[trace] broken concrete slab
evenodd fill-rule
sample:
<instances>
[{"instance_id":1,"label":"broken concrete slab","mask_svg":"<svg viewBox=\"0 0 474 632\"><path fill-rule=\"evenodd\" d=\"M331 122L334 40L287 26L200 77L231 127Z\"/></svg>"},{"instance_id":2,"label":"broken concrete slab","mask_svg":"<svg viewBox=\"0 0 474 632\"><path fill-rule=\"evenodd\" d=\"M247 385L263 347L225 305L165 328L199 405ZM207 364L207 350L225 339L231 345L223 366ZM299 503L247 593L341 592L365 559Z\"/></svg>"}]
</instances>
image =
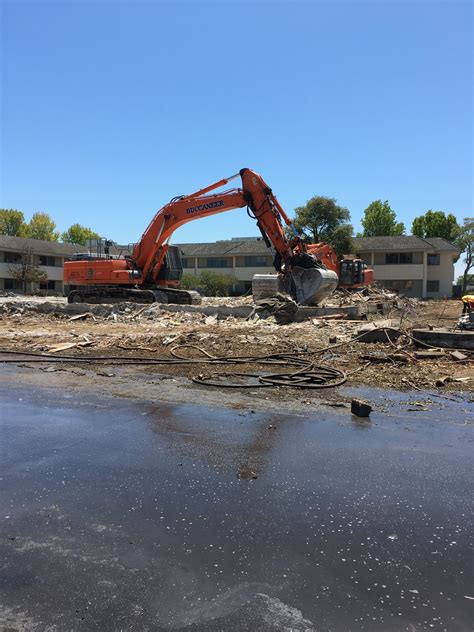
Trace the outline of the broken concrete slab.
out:
<instances>
[{"instance_id":1,"label":"broken concrete slab","mask_svg":"<svg viewBox=\"0 0 474 632\"><path fill-rule=\"evenodd\" d=\"M440 359L446 357L446 351L435 350L427 350L417 351L413 353L414 357L417 359Z\"/></svg>"},{"instance_id":2,"label":"broken concrete slab","mask_svg":"<svg viewBox=\"0 0 474 632\"><path fill-rule=\"evenodd\" d=\"M452 351L450 354L451 358L459 362L463 362L469 359L469 356L459 351Z\"/></svg>"},{"instance_id":3,"label":"broken concrete slab","mask_svg":"<svg viewBox=\"0 0 474 632\"><path fill-rule=\"evenodd\" d=\"M452 331L444 329L413 329L412 335L416 343L423 345L423 343L436 347L445 347L457 349L461 349L474 350L474 331Z\"/></svg>"},{"instance_id":4,"label":"broken concrete slab","mask_svg":"<svg viewBox=\"0 0 474 632\"><path fill-rule=\"evenodd\" d=\"M362 342L388 342L388 340L393 341L397 339L402 333L397 329L393 328L391 320L383 320L381 321L377 321L377 323L371 322L363 325L356 330L355 336Z\"/></svg>"}]
</instances>

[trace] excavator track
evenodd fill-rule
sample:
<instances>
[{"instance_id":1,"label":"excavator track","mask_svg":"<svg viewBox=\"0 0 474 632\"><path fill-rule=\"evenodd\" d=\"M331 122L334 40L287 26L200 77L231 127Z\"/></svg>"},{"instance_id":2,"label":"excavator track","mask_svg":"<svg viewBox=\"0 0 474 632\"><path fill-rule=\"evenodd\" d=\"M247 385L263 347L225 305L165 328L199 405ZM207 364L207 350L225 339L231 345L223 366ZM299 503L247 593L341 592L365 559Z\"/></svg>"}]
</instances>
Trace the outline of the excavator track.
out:
<instances>
[{"instance_id":1,"label":"excavator track","mask_svg":"<svg viewBox=\"0 0 474 632\"><path fill-rule=\"evenodd\" d=\"M161 288L160 286L159 291L165 293L168 299L168 303L175 304L200 305L202 301L201 295L198 292L190 290L184 290L173 288Z\"/></svg>"},{"instance_id":2,"label":"excavator track","mask_svg":"<svg viewBox=\"0 0 474 632\"><path fill-rule=\"evenodd\" d=\"M134 302L142 304L160 303L164 304L169 303L173 304L192 305L196 305L201 303L201 297L199 293L194 291L181 290L173 288L159 287L148 289L141 289L116 286L88 286L73 290L68 295L68 303L83 303L94 304L126 302Z\"/></svg>"}]
</instances>

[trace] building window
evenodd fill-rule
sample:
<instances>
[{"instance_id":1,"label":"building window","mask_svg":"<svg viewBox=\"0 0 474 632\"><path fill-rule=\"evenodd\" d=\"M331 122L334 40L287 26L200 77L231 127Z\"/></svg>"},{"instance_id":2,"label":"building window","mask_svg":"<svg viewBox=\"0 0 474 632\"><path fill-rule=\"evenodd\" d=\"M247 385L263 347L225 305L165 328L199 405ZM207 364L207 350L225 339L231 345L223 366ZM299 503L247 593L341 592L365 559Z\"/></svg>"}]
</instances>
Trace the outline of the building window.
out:
<instances>
[{"instance_id":1,"label":"building window","mask_svg":"<svg viewBox=\"0 0 474 632\"><path fill-rule=\"evenodd\" d=\"M386 253L385 258L385 263L388 265L409 264L413 264L413 257L412 253Z\"/></svg>"},{"instance_id":2,"label":"building window","mask_svg":"<svg viewBox=\"0 0 474 632\"><path fill-rule=\"evenodd\" d=\"M53 280L49 280L39 285L40 290L53 290L53 292L56 288L55 281Z\"/></svg>"},{"instance_id":3,"label":"building window","mask_svg":"<svg viewBox=\"0 0 474 632\"><path fill-rule=\"evenodd\" d=\"M187 269L194 268L194 258L183 258L182 261L182 265L183 269Z\"/></svg>"},{"instance_id":4,"label":"building window","mask_svg":"<svg viewBox=\"0 0 474 632\"><path fill-rule=\"evenodd\" d=\"M440 255L438 254L428 254L427 257L427 265L440 265Z\"/></svg>"},{"instance_id":5,"label":"building window","mask_svg":"<svg viewBox=\"0 0 474 632\"><path fill-rule=\"evenodd\" d=\"M432 292L439 292L439 280L427 280L427 292L431 293Z\"/></svg>"},{"instance_id":6,"label":"building window","mask_svg":"<svg viewBox=\"0 0 474 632\"><path fill-rule=\"evenodd\" d=\"M241 256L237 257L236 262L236 267L267 267L272 266L272 257L265 255L257 255L255 256Z\"/></svg>"},{"instance_id":7,"label":"building window","mask_svg":"<svg viewBox=\"0 0 474 632\"><path fill-rule=\"evenodd\" d=\"M44 266L55 267L56 265L56 258L53 256L39 255L39 265Z\"/></svg>"},{"instance_id":8,"label":"building window","mask_svg":"<svg viewBox=\"0 0 474 632\"><path fill-rule=\"evenodd\" d=\"M358 255L360 259L368 265L371 265L371 253L369 252L362 252Z\"/></svg>"},{"instance_id":9,"label":"building window","mask_svg":"<svg viewBox=\"0 0 474 632\"><path fill-rule=\"evenodd\" d=\"M232 268L232 257L209 257L207 258L198 258L198 268Z\"/></svg>"},{"instance_id":10,"label":"building window","mask_svg":"<svg viewBox=\"0 0 474 632\"><path fill-rule=\"evenodd\" d=\"M4 255L4 259L5 263L21 263L22 259L22 254L17 252L5 252Z\"/></svg>"},{"instance_id":11,"label":"building window","mask_svg":"<svg viewBox=\"0 0 474 632\"><path fill-rule=\"evenodd\" d=\"M4 289L7 290L21 290L22 288L22 284L21 282L14 279L7 278L5 279L4 280Z\"/></svg>"}]
</instances>

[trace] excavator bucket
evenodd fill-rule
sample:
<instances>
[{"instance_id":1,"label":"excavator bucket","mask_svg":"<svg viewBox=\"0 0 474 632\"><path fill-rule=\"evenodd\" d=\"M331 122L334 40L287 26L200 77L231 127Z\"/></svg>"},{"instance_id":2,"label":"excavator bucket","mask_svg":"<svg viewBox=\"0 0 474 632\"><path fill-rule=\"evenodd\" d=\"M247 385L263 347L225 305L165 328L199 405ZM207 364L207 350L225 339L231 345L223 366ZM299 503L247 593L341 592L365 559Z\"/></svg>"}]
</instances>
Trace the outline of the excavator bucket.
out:
<instances>
[{"instance_id":1,"label":"excavator bucket","mask_svg":"<svg viewBox=\"0 0 474 632\"><path fill-rule=\"evenodd\" d=\"M252 293L255 300L260 300L274 296L278 293L291 295L299 304L306 305L315 305L319 303L329 296L336 288L338 284L338 277L335 272L322 268L304 268L297 266L293 266L290 273L285 275L269 274L260 274L254 275L252 282Z\"/></svg>"},{"instance_id":2,"label":"excavator bucket","mask_svg":"<svg viewBox=\"0 0 474 632\"><path fill-rule=\"evenodd\" d=\"M321 268L309 268L309 269L293 266L291 270L291 276L293 280L296 292L296 303L304 305L316 305L333 293L338 284L338 276L334 271Z\"/></svg>"}]
</instances>

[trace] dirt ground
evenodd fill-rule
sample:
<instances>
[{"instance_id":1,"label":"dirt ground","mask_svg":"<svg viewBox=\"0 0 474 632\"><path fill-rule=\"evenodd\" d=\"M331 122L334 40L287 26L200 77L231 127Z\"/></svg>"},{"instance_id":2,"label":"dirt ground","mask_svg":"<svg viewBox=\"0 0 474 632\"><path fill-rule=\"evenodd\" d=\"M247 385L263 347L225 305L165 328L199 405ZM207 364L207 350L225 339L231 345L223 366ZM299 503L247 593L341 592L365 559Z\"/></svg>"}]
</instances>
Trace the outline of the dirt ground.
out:
<instances>
[{"instance_id":1,"label":"dirt ground","mask_svg":"<svg viewBox=\"0 0 474 632\"><path fill-rule=\"evenodd\" d=\"M4 297L0 299L0 350L52 354L58 360L62 357L88 358L97 371L107 372L107 366L93 361L97 357L115 357L117 362L163 359L165 363L176 358L173 354L188 358L243 356L259 356L278 353L297 353L306 361L338 369L346 374L348 386L372 386L400 390L430 390L439 393L474 390L473 354L466 351L469 361L455 361L448 351L438 357L419 357L420 348L415 347L409 337L403 335L395 342L366 343L354 340L363 322L326 317L310 318L304 322L278 325L273 317L248 319L231 317L220 320L214 315L184 312L169 312L156 305L146 306L124 303L106 306L90 306L90 313L70 315L63 299ZM390 319L390 326L409 335L414 328L431 326L453 329L461 311L460 301L394 301L388 314L370 316L375 322ZM214 378L229 373L227 381L237 381L231 376L237 372L258 374L294 372L300 367L290 364L271 367L255 359L240 365L220 363L166 364L154 366L137 366L137 370L189 379L197 375ZM305 398L306 389L273 388L285 398ZM251 298L238 299L203 299L206 305L251 303ZM55 370L58 366L37 364L43 370ZM4 353L0 358L12 360L12 355ZM21 361L31 363L32 358L22 357ZM324 389L324 396L332 389ZM48 313L37 311L44 308Z\"/></svg>"}]
</instances>

